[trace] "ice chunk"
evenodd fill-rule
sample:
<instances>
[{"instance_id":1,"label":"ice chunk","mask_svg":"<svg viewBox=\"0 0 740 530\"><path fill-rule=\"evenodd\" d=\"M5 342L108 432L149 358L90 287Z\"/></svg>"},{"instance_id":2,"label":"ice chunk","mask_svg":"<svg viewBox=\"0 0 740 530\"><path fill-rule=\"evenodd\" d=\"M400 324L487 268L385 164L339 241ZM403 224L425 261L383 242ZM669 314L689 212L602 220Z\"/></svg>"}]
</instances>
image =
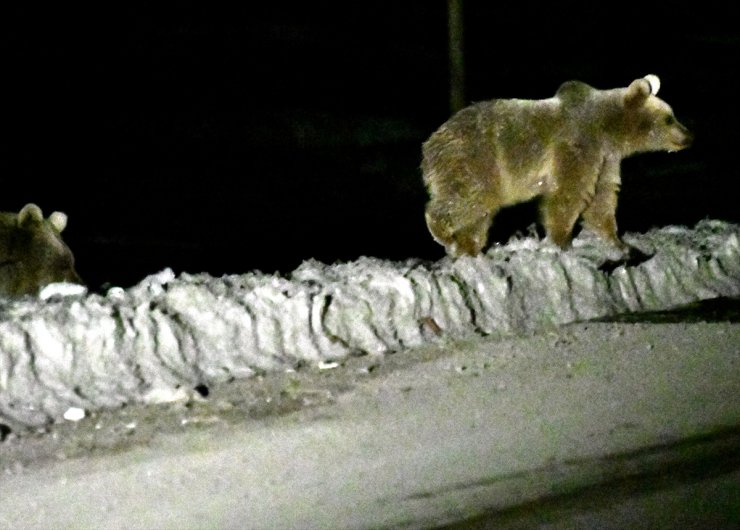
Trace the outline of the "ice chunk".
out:
<instances>
[{"instance_id":1,"label":"ice chunk","mask_svg":"<svg viewBox=\"0 0 740 530\"><path fill-rule=\"evenodd\" d=\"M70 407L64 412L63 416L64 420L76 422L81 420L85 418L86 414L85 410L81 408L77 407Z\"/></svg>"},{"instance_id":2,"label":"ice chunk","mask_svg":"<svg viewBox=\"0 0 740 530\"><path fill-rule=\"evenodd\" d=\"M63 282L51 283L42 288L39 294L39 299L46 300L54 296L59 296L63 297L70 296L81 296L87 293L87 289L85 286L78 284Z\"/></svg>"}]
</instances>

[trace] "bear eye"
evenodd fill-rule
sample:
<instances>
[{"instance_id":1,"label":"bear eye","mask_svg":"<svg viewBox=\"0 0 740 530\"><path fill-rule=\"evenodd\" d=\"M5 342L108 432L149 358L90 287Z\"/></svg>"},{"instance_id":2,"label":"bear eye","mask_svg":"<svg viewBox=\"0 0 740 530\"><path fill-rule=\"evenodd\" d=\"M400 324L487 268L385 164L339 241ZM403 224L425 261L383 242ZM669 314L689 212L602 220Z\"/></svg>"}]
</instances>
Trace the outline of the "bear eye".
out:
<instances>
[{"instance_id":1,"label":"bear eye","mask_svg":"<svg viewBox=\"0 0 740 530\"><path fill-rule=\"evenodd\" d=\"M669 115L664 120L666 125L671 125L673 124L675 120L673 116Z\"/></svg>"}]
</instances>

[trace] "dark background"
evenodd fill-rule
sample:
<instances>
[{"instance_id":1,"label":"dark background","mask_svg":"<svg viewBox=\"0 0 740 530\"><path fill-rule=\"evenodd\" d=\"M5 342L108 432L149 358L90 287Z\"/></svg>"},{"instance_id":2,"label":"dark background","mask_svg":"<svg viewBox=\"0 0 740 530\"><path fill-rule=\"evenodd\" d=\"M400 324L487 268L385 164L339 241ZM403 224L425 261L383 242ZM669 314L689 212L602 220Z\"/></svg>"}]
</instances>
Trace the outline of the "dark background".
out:
<instances>
[{"instance_id":1,"label":"dark background","mask_svg":"<svg viewBox=\"0 0 740 530\"><path fill-rule=\"evenodd\" d=\"M94 289L106 282L126 286L168 266L179 272L239 273L253 270L289 272L308 257L330 263L369 255L389 259L440 259L444 250L430 238L422 218L426 196L419 170L421 142L448 117L446 2L430 1L358 2L249 3L237 8L104 6L91 10L64 5L7 9L0 17L0 52L3 92L0 126L0 172L4 184L0 210L18 210L27 202L37 202L45 211L62 210L71 218L64 237L77 257L78 270ZM640 155L623 163L623 187L618 218L622 232L669 224L691 224L708 217L740 222L737 191L738 66L740 35L730 10L705 3L630 6L622 2L590 2L590 6L520 2L508 7L496 2L467 0L464 13L467 102L502 97L543 98L552 96L561 82L578 78L598 88L615 88L651 72L662 77L661 95L697 137L693 149L678 153ZM536 220L532 204L502 212L492 232L493 241L503 241Z\"/></svg>"}]
</instances>

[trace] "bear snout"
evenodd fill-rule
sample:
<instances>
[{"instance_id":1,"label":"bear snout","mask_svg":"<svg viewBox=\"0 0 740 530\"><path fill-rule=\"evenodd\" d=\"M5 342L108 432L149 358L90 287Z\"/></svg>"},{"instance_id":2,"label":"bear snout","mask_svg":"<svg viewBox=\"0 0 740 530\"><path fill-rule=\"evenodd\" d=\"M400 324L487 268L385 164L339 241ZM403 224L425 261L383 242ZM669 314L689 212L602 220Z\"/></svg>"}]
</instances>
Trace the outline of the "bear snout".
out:
<instances>
[{"instance_id":1,"label":"bear snout","mask_svg":"<svg viewBox=\"0 0 740 530\"><path fill-rule=\"evenodd\" d=\"M685 149L691 146L694 139L694 134L685 127L681 125L678 129L672 132L671 139L674 149L672 150L680 150Z\"/></svg>"}]
</instances>

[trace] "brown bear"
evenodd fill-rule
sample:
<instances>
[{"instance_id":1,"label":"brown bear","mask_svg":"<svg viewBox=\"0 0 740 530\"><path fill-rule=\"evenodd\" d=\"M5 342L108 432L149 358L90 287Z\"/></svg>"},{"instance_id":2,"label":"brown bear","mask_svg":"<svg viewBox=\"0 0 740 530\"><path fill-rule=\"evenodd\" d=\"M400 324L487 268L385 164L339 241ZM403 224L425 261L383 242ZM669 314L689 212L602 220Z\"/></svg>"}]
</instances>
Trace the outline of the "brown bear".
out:
<instances>
[{"instance_id":1,"label":"brown bear","mask_svg":"<svg viewBox=\"0 0 740 530\"><path fill-rule=\"evenodd\" d=\"M63 282L83 284L74 267L74 256L60 235L67 223L67 216L61 212L53 212L48 219L44 219L41 209L36 204L27 204L18 213L0 212L0 296L13 297L38 294L39 290L50 283Z\"/></svg>"},{"instance_id":2,"label":"brown bear","mask_svg":"<svg viewBox=\"0 0 740 530\"><path fill-rule=\"evenodd\" d=\"M541 197L539 206L542 223L550 240L562 248L569 247L575 222L581 217L584 226L623 250L628 250L618 237L615 214L620 183L620 160L635 153L651 151L678 151L691 145L693 135L676 120L670 106L656 96L661 82L656 75L648 75L634 81L626 88L600 90L578 81L564 82L552 98L540 100L502 99L477 103L461 110L440 127L423 145L422 176L430 195L425 214L428 227L433 237L451 256L476 255L485 247L492 218L503 207Z\"/></svg>"}]
</instances>

